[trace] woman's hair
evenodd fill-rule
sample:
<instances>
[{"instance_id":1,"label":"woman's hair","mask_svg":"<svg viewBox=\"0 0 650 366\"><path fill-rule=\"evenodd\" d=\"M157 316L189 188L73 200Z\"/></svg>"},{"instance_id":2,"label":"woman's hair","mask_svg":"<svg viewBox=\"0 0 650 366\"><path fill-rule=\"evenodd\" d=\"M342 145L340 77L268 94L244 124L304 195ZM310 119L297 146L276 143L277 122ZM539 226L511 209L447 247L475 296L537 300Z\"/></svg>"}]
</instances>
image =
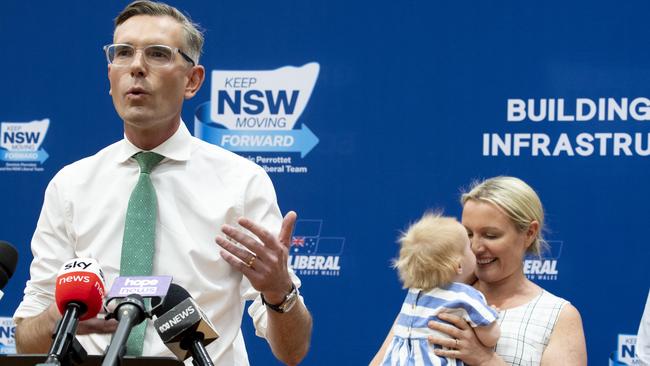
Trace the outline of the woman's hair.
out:
<instances>
[{"instance_id":1,"label":"woman's hair","mask_svg":"<svg viewBox=\"0 0 650 366\"><path fill-rule=\"evenodd\" d=\"M515 226L519 232L525 232L533 221L539 222L539 228L536 237L532 243L527 249L527 253L531 253L539 256L548 246L542 236L542 231L544 227L544 211L540 200L537 194L530 186L520 179L514 177L504 176L492 177L481 182L475 181L472 185L470 191L461 195L461 204L463 205L469 200L488 202L496 206L504 212Z\"/></svg>"},{"instance_id":2,"label":"woman's hair","mask_svg":"<svg viewBox=\"0 0 650 366\"><path fill-rule=\"evenodd\" d=\"M401 246L398 259L394 261L393 266L397 269L404 288L414 288L429 290L452 282L459 264L462 258L464 247L467 243L467 235L465 230L456 219L449 217L444 217L439 213L427 212L419 221L409 227L398 240Z\"/></svg>"}]
</instances>

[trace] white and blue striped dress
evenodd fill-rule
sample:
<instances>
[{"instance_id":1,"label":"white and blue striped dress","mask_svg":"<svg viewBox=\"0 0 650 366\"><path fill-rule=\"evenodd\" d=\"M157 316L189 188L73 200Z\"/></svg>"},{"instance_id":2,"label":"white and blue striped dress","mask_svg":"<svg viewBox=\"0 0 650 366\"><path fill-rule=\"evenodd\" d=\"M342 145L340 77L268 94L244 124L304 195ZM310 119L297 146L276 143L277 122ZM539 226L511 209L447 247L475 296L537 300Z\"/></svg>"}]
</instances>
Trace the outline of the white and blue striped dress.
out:
<instances>
[{"instance_id":1,"label":"white and blue striped dress","mask_svg":"<svg viewBox=\"0 0 650 366\"><path fill-rule=\"evenodd\" d=\"M496 320L497 316L496 311L489 307L482 293L470 286L459 283L453 283L440 288L435 288L427 292L417 289L409 289L396 323L393 330L394 336L382 362L382 366L396 366L463 365L462 361L454 359L440 358L433 353L434 347L440 347L428 344L427 336L433 336L447 338L451 337L427 327L427 322L431 320L443 322L436 315L442 312L454 314L463 318L473 327L488 325Z\"/></svg>"}]
</instances>

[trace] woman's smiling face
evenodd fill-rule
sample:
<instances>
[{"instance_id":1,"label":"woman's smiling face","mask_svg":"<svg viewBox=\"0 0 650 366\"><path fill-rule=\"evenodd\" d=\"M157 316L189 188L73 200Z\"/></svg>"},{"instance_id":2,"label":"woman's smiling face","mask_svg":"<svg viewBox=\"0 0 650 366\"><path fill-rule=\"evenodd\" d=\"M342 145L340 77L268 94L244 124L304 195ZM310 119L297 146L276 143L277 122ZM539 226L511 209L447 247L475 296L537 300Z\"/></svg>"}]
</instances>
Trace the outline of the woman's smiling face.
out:
<instances>
[{"instance_id":1,"label":"woman's smiling face","mask_svg":"<svg viewBox=\"0 0 650 366\"><path fill-rule=\"evenodd\" d=\"M514 224L504 212L494 204L484 201L470 199L463 205L462 224L466 229L471 242L471 247L476 257L477 266L475 272L478 280L487 283L494 283L505 280L514 275L521 274L523 270L523 260L527 249L535 238L537 226L533 224L525 231L519 232Z\"/></svg>"}]
</instances>

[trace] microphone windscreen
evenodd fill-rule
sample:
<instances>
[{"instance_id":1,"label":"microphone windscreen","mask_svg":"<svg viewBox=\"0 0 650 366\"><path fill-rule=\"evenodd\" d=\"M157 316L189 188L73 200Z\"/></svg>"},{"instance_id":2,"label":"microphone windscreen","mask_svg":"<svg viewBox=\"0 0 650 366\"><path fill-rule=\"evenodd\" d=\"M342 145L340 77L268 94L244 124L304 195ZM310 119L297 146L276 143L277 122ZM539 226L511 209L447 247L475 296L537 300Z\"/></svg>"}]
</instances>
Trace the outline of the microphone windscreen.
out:
<instances>
[{"instance_id":1,"label":"microphone windscreen","mask_svg":"<svg viewBox=\"0 0 650 366\"><path fill-rule=\"evenodd\" d=\"M14 274L18 260L18 254L16 249L9 243L5 241L0 241L0 289L4 288L10 277Z\"/></svg>"},{"instance_id":2,"label":"microphone windscreen","mask_svg":"<svg viewBox=\"0 0 650 366\"><path fill-rule=\"evenodd\" d=\"M81 306L81 315L79 320L84 320L93 318L101 311L105 289L103 274L96 260L89 258L76 258L65 263L59 272L56 280L55 295L55 301L61 314L65 313L68 304L75 303Z\"/></svg>"},{"instance_id":3,"label":"microphone windscreen","mask_svg":"<svg viewBox=\"0 0 650 366\"><path fill-rule=\"evenodd\" d=\"M174 283L171 283L168 291L161 306L157 307L155 306L159 305L161 300L158 298L153 298L151 302L153 308L152 313L158 317L164 314L183 301L188 298L191 298L191 296L186 289L181 286Z\"/></svg>"},{"instance_id":4,"label":"microphone windscreen","mask_svg":"<svg viewBox=\"0 0 650 366\"><path fill-rule=\"evenodd\" d=\"M4 287L7 283L10 277L10 275L6 272L2 266L0 266L0 290L4 288Z\"/></svg>"}]
</instances>

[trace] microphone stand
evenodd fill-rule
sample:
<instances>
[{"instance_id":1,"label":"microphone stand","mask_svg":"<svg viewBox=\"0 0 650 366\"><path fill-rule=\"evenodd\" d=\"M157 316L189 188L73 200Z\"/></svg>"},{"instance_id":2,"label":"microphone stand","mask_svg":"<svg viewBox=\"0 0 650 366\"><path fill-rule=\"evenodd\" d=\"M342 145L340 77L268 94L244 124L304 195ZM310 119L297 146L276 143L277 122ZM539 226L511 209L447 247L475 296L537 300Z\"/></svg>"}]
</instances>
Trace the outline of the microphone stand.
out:
<instances>
[{"instance_id":1,"label":"microphone stand","mask_svg":"<svg viewBox=\"0 0 650 366\"><path fill-rule=\"evenodd\" d=\"M53 337L53 342L45 362L35 366L65 366L70 365L72 360L76 363L81 363L86 359L87 355L86 351L78 341L75 336L76 331L80 316L82 312L82 305L73 302L68 304L62 318L58 322Z\"/></svg>"},{"instance_id":2,"label":"microphone stand","mask_svg":"<svg viewBox=\"0 0 650 366\"><path fill-rule=\"evenodd\" d=\"M193 356L192 362L194 366L214 366L214 365L210 357L202 343L203 339L203 335L201 334L198 336L193 336L191 342L190 346L192 356Z\"/></svg>"},{"instance_id":3,"label":"microphone stand","mask_svg":"<svg viewBox=\"0 0 650 366\"><path fill-rule=\"evenodd\" d=\"M115 318L119 321L118 326L113 336L101 366L112 366L120 364L126 350L125 346L132 328L136 325L140 324L146 318L146 314L144 302L141 296L137 294L131 294L124 299L116 308L114 312L107 317L106 319Z\"/></svg>"}]
</instances>

